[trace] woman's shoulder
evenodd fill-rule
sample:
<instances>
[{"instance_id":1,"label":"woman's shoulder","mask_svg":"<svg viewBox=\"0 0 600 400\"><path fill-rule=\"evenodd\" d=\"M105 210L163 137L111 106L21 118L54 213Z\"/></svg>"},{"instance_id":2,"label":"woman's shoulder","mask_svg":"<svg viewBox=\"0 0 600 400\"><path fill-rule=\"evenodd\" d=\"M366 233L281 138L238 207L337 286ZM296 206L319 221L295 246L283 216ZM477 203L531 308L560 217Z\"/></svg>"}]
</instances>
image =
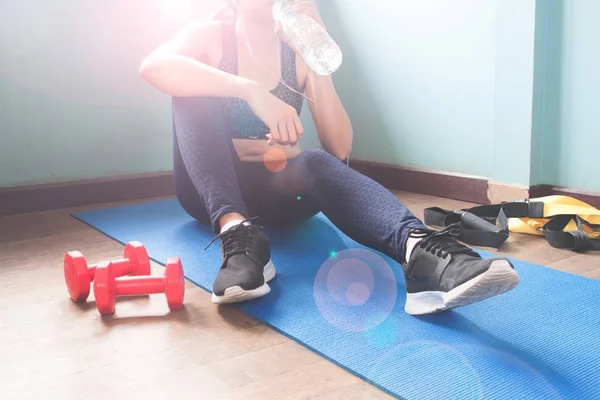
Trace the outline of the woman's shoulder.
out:
<instances>
[{"instance_id":1,"label":"woman's shoulder","mask_svg":"<svg viewBox=\"0 0 600 400\"><path fill-rule=\"evenodd\" d=\"M222 53L223 41L222 34L224 25L226 22L218 20L199 20L192 22L182 28L181 34L188 38L190 46L198 50L198 57L203 59L208 57L212 66L220 59Z\"/></svg>"}]
</instances>

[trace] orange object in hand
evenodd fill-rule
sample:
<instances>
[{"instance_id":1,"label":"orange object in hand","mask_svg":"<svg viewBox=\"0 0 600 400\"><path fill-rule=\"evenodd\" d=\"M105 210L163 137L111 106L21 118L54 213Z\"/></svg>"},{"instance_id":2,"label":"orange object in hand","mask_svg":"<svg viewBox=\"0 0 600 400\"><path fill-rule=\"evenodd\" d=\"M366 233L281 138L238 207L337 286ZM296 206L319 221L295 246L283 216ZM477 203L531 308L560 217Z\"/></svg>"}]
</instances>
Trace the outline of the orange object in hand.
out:
<instances>
[{"instance_id":1,"label":"orange object in hand","mask_svg":"<svg viewBox=\"0 0 600 400\"><path fill-rule=\"evenodd\" d=\"M281 172L286 167L288 159L286 152L280 148L275 147L271 148L264 154L263 159L264 164L267 169L272 172Z\"/></svg>"}]
</instances>

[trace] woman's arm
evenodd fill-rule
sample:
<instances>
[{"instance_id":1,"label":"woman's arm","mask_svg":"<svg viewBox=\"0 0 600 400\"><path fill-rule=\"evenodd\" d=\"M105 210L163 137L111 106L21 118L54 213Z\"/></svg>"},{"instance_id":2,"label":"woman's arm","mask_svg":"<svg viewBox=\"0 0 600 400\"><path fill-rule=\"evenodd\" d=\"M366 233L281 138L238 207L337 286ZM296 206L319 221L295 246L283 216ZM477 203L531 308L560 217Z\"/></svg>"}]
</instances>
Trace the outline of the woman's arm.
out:
<instances>
[{"instance_id":1,"label":"woman's arm","mask_svg":"<svg viewBox=\"0 0 600 400\"><path fill-rule=\"evenodd\" d=\"M345 160L351 153L353 136L351 122L336 92L331 76L319 76L307 67L300 57L296 57L307 72L305 80L306 84L306 94L309 99L309 107L313 116L321 144L326 151L341 160ZM295 0L294 7L295 12L307 14L325 29L326 27L313 1L309 0ZM285 41L285 36L281 30L281 26L277 27Z\"/></svg>"},{"instance_id":2,"label":"woman's arm","mask_svg":"<svg viewBox=\"0 0 600 400\"><path fill-rule=\"evenodd\" d=\"M158 48L143 60L140 69L140 75L151 84L170 96L177 97L238 97L247 101L251 109L268 127L272 140L281 144L295 143L303 132L302 125L294 108L277 98L254 81L224 72L206 63L197 60L206 55L214 60L220 59L222 51L221 38L221 25L217 22L203 22L186 27L171 40Z\"/></svg>"},{"instance_id":3,"label":"woman's arm","mask_svg":"<svg viewBox=\"0 0 600 400\"><path fill-rule=\"evenodd\" d=\"M306 91L307 97L315 102L309 101L309 107L313 116L317 130L319 139L324 149L329 153L341 160L345 160L350 155L352 148L352 127L348 116L336 92L331 76L320 76L309 70L307 78L307 87Z\"/></svg>"},{"instance_id":4,"label":"woman's arm","mask_svg":"<svg viewBox=\"0 0 600 400\"><path fill-rule=\"evenodd\" d=\"M255 88L255 83L247 79L224 72L212 66L197 60L203 55L213 55L220 45L221 39L221 28L219 22L200 22L188 26L183 29L172 39L155 50L142 61L139 72L144 79L157 88L165 93L175 97L237 97L247 99Z\"/></svg>"}]
</instances>

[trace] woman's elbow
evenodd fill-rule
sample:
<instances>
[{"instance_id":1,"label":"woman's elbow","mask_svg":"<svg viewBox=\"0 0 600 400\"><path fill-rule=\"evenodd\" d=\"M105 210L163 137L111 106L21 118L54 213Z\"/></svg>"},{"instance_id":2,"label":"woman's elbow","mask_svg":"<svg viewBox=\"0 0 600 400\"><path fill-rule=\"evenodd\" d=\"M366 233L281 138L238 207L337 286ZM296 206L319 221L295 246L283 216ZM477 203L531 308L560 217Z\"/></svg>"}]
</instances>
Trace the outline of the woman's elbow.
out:
<instances>
[{"instance_id":1,"label":"woman's elbow","mask_svg":"<svg viewBox=\"0 0 600 400\"><path fill-rule=\"evenodd\" d=\"M139 75L145 80L151 83L155 80L157 73L157 66L153 59L147 56L142 62L139 68Z\"/></svg>"},{"instance_id":2,"label":"woman's elbow","mask_svg":"<svg viewBox=\"0 0 600 400\"><path fill-rule=\"evenodd\" d=\"M166 94L173 96L178 96L177 90L175 88L168 72L163 64L157 60L151 57L148 57L143 60L139 68L139 75L149 84Z\"/></svg>"},{"instance_id":3,"label":"woman's elbow","mask_svg":"<svg viewBox=\"0 0 600 400\"><path fill-rule=\"evenodd\" d=\"M344 161L348 159L352 152L353 138L353 133L351 125L343 132L345 133L341 136L345 138L339 141L341 142L338 145L334 154L339 159Z\"/></svg>"},{"instance_id":4,"label":"woman's elbow","mask_svg":"<svg viewBox=\"0 0 600 400\"><path fill-rule=\"evenodd\" d=\"M353 145L349 144L347 146L341 147L334 152L333 155L338 159L343 161L347 160L350 155L352 151L352 146Z\"/></svg>"}]
</instances>

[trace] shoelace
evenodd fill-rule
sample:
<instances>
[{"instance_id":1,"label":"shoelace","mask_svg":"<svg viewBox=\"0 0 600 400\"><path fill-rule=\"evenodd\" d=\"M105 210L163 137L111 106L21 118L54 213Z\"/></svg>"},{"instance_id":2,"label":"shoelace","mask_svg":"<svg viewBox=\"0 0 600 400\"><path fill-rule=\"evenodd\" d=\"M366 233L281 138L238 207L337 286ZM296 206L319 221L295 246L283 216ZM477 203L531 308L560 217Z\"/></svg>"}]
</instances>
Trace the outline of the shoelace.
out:
<instances>
[{"instance_id":1,"label":"shoelace","mask_svg":"<svg viewBox=\"0 0 600 400\"><path fill-rule=\"evenodd\" d=\"M257 230L262 229L262 227L255 225L245 225L246 222L250 222L257 218L246 219L239 224L232 228L215 236L205 248L206 251L216 240L221 238L223 243L224 258L236 254L243 254L251 250L251 246L253 243L254 237L252 233Z\"/></svg>"},{"instance_id":2,"label":"shoelace","mask_svg":"<svg viewBox=\"0 0 600 400\"><path fill-rule=\"evenodd\" d=\"M469 254L478 255L473 250L457 241L456 237L460 236L462 232L462 228L458 222L438 231L424 229L417 231L426 235L417 245L426 251L444 259L447 255L456 254Z\"/></svg>"}]
</instances>

